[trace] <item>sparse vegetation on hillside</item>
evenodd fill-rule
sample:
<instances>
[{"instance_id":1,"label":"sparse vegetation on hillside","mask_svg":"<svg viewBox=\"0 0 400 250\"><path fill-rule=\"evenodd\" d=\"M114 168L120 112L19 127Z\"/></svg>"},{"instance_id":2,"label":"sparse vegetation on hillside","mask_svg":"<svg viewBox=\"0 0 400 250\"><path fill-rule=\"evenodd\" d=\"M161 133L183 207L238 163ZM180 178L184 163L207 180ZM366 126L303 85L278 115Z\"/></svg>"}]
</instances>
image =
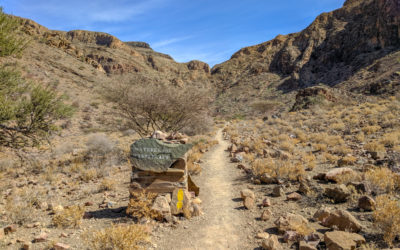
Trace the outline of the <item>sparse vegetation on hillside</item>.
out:
<instances>
[{"instance_id":1,"label":"sparse vegetation on hillside","mask_svg":"<svg viewBox=\"0 0 400 250\"><path fill-rule=\"evenodd\" d=\"M0 56L6 56L18 54L23 50L27 43L27 38L22 37L17 34L18 30L20 29L20 25L17 19L10 16L4 13L2 8L0 6Z\"/></svg>"}]
</instances>

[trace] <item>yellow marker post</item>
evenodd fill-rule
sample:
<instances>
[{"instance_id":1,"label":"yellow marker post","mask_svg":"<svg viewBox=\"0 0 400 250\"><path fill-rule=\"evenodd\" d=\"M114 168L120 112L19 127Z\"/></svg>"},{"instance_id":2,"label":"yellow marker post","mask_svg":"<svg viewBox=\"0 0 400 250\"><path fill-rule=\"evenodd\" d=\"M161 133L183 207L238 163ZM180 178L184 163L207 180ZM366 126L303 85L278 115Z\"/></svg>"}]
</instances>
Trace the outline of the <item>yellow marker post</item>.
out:
<instances>
[{"instance_id":1,"label":"yellow marker post","mask_svg":"<svg viewBox=\"0 0 400 250\"><path fill-rule=\"evenodd\" d=\"M184 192L182 189L179 189L177 195L177 201L178 199L177 206L176 204L178 210L182 209L183 206Z\"/></svg>"}]
</instances>

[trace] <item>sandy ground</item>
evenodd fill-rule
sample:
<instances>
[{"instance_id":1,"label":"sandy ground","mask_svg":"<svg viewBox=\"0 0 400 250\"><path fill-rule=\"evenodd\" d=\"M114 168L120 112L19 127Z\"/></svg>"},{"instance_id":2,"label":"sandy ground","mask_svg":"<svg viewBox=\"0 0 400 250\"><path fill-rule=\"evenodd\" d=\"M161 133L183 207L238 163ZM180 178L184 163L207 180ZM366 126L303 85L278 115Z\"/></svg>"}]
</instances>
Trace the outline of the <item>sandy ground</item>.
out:
<instances>
[{"instance_id":1,"label":"sandy ground","mask_svg":"<svg viewBox=\"0 0 400 250\"><path fill-rule=\"evenodd\" d=\"M195 177L195 181L201 187L200 198L203 202L202 207L205 215L180 223L176 228L161 228L157 233L154 246L158 249L254 249L257 245L248 240L248 236L251 235L251 230L248 226L245 212L240 197L240 191L244 186L240 172L233 164L229 163L228 153L226 150L229 144L225 139L224 141L221 130L215 135L219 143L209 152L203 158L202 172L200 176Z\"/></svg>"}]
</instances>

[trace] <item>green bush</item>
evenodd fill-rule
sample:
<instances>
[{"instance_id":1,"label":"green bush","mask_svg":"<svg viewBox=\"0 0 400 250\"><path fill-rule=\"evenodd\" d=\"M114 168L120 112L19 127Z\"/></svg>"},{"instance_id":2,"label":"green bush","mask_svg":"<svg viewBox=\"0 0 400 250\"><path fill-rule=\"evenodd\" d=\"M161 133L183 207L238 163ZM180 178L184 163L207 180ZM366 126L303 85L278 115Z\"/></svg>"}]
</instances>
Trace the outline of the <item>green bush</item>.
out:
<instances>
[{"instance_id":1,"label":"green bush","mask_svg":"<svg viewBox=\"0 0 400 250\"><path fill-rule=\"evenodd\" d=\"M18 31L20 27L19 23L17 19L8 15L4 13L0 6L0 56L6 56L18 54L25 48L27 44L26 39L18 34Z\"/></svg>"}]
</instances>

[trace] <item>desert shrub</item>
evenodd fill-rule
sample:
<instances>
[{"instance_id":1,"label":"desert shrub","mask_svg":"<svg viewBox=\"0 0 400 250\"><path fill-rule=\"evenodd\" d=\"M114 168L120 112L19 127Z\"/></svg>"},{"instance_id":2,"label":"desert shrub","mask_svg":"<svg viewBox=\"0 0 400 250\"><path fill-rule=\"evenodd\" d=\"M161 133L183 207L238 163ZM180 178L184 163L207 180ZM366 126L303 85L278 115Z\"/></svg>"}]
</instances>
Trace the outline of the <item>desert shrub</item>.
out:
<instances>
[{"instance_id":1,"label":"desert shrub","mask_svg":"<svg viewBox=\"0 0 400 250\"><path fill-rule=\"evenodd\" d=\"M55 121L59 119L67 117L72 114L72 108L63 102L65 98L58 95L49 88L40 86L36 84L27 82L21 77L19 73L4 67L0 67L0 145L5 147L16 148L37 144L52 131L56 130Z\"/></svg>"},{"instance_id":2,"label":"desert shrub","mask_svg":"<svg viewBox=\"0 0 400 250\"><path fill-rule=\"evenodd\" d=\"M271 176L271 177L275 177L283 179L294 180L298 180L302 178L305 174L305 170L303 165L299 163L294 165L289 162L279 160L275 160L270 158L264 159L255 159L252 164L252 167L255 174L260 175L265 173Z\"/></svg>"},{"instance_id":3,"label":"desert shrub","mask_svg":"<svg viewBox=\"0 0 400 250\"><path fill-rule=\"evenodd\" d=\"M323 157L326 161L327 162L332 164L336 164L339 158L338 156L331 154L327 152L326 152L324 153L323 153L322 157L323 155Z\"/></svg>"},{"instance_id":4,"label":"desert shrub","mask_svg":"<svg viewBox=\"0 0 400 250\"><path fill-rule=\"evenodd\" d=\"M302 159L301 159L304 165L307 170L313 170L315 168L316 164L316 158L312 153L308 153L303 155Z\"/></svg>"},{"instance_id":5,"label":"desert shrub","mask_svg":"<svg viewBox=\"0 0 400 250\"><path fill-rule=\"evenodd\" d=\"M132 224L133 225L114 225L114 223L111 227L107 228L87 234L85 239L90 249L101 250L109 249L122 250L130 250L145 249L145 244L150 242L149 235L144 227L144 226Z\"/></svg>"},{"instance_id":6,"label":"desert shrub","mask_svg":"<svg viewBox=\"0 0 400 250\"><path fill-rule=\"evenodd\" d=\"M62 143L55 148L53 152L54 156L63 156L61 155L72 153L74 149L74 145L70 142L65 142L63 143Z\"/></svg>"},{"instance_id":7,"label":"desert shrub","mask_svg":"<svg viewBox=\"0 0 400 250\"><path fill-rule=\"evenodd\" d=\"M329 128L333 130L339 131L343 131L345 128L346 127L344 123L342 122L337 122L339 123L335 123L331 124Z\"/></svg>"},{"instance_id":8,"label":"desert shrub","mask_svg":"<svg viewBox=\"0 0 400 250\"><path fill-rule=\"evenodd\" d=\"M80 171L80 179L85 182L88 182L97 178L98 176L98 172L95 168L91 168L87 169L83 168L84 169L79 169Z\"/></svg>"},{"instance_id":9,"label":"desert shrub","mask_svg":"<svg viewBox=\"0 0 400 250\"><path fill-rule=\"evenodd\" d=\"M131 196L130 199L126 213L131 216L139 219L144 217L145 218L158 218L159 214L155 211L151 209L152 206L154 201L158 194L143 191L141 192L131 192Z\"/></svg>"},{"instance_id":10,"label":"desert shrub","mask_svg":"<svg viewBox=\"0 0 400 250\"><path fill-rule=\"evenodd\" d=\"M99 190L100 192L105 191L110 191L115 190L116 186L116 181L114 179L108 178L104 178L101 182L99 188Z\"/></svg>"},{"instance_id":11,"label":"desert shrub","mask_svg":"<svg viewBox=\"0 0 400 250\"><path fill-rule=\"evenodd\" d=\"M363 128L362 129L363 132L368 135L375 133L381 129L381 127L376 125L371 125L373 126L367 126Z\"/></svg>"},{"instance_id":12,"label":"desert shrub","mask_svg":"<svg viewBox=\"0 0 400 250\"><path fill-rule=\"evenodd\" d=\"M384 145L380 144L382 143L375 142L371 142L366 144L365 143L364 148L365 150L373 152L377 152L386 151Z\"/></svg>"},{"instance_id":13,"label":"desert shrub","mask_svg":"<svg viewBox=\"0 0 400 250\"><path fill-rule=\"evenodd\" d=\"M23 37L18 34L20 27L17 18L12 17L4 13L2 8L0 8L0 56L6 56L18 54L23 51L27 44L27 40L26 37Z\"/></svg>"},{"instance_id":14,"label":"desert shrub","mask_svg":"<svg viewBox=\"0 0 400 250\"><path fill-rule=\"evenodd\" d=\"M400 137L400 133L398 132L394 132L392 133L388 133L384 134L382 140L381 138L381 143L386 146L392 148L397 145L399 144Z\"/></svg>"},{"instance_id":15,"label":"desert shrub","mask_svg":"<svg viewBox=\"0 0 400 250\"><path fill-rule=\"evenodd\" d=\"M207 116L212 94L209 89L190 86L185 86L184 88L169 86L157 85L146 82L135 84L108 85L104 91L104 95L106 99L116 104L115 109L116 114L125 120L130 128L134 129L140 136L146 136L157 130L168 132L175 132L195 126L199 126L208 120L203 118ZM192 123L196 120L196 124Z\"/></svg>"},{"instance_id":16,"label":"desert shrub","mask_svg":"<svg viewBox=\"0 0 400 250\"><path fill-rule=\"evenodd\" d=\"M115 144L104 134L99 133L97 134L92 134L88 139L86 144L87 148L90 153L98 155L102 155L110 153L114 150L115 146Z\"/></svg>"},{"instance_id":17,"label":"desert shrub","mask_svg":"<svg viewBox=\"0 0 400 250\"><path fill-rule=\"evenodd\" d=\"M27 188L20 189L14 190L13 194L7 197L5 201L5 205L6 217L12 223L23 225L23 224L32 222L35 218L33 215L35 211L35 206L39 204L38 198L39 194L31 189Z\"/></svg>"},{"instance_id":18,"label":"desert shrub","mask_svg":"<svg viewBox=\"0 0 400 250\"><path fill-rule=\"evenodd\" d=\"M347 184L351 182L361 181L362 179L362 177L358 172L354 171L352 172L348 172L337 176L336 182L340 184Z\"/></svg>"},{"instance_id":19,"label":"desert shrub","mask_svg":"<svg viewBox=\"0 0 400 250\"><path fill-rule=\"evenodd\" d=\"M312 144L312 147L315 148L313 149L317 151L321 151L323 152L327 151L327 146L326 144L318 143L316 144Z\"/></svg>"},{"instance_id":20,"label":"desert shrub","mask_svg":"<svg viewBox=\"0 0 400 250\"><path fill-rule=\"evenodd\" d=\"M390 169L383 167L381 168L371 169L366 172L365 175L365 179L366 183L370 186L371 190L375 192L376 194L389 193L395 190L397 183L397 178L396 174L391 171Z\"/></svg>"},{"instance_id":21,"label":"desert shrub","mask_svg":"<svg viewBox=\"0 0 400 250\"><path fill-rule=\"evenodd\" d=\"M393 242L394 238L399 235L400 231L400 205L399 201L393 199L388 195L383 195L376 198L376 206L375 210L373 214L374 220L374 224L383 234L385 242L391 247Z\"/></svg>"},{"instance_id":22,"label":"desert shrub","mask_svg":"<svg viewBox=\"0 0 400 250\"><path fill-rule=\"evenodd\" d=\"M75 205L64 208L63 210L59 211L54 215L52 219L52 223L57 227L68 228L74 228L79 227L82 221L83 216L85 212L84 208L80 206L76 205Z\"/></svg>"},{"instance_id":23,"label":"desert shrub","mask_svg":"<svg viewBox=\"0 0 400 250\"><path fill-rule=\"evenodd\" d=\"M260 113L263 114L268 114L272 112L279 104L278 102L270 101L256 101L251 104L251 106L255 111Z\"/></svg>"}]
</instances>

